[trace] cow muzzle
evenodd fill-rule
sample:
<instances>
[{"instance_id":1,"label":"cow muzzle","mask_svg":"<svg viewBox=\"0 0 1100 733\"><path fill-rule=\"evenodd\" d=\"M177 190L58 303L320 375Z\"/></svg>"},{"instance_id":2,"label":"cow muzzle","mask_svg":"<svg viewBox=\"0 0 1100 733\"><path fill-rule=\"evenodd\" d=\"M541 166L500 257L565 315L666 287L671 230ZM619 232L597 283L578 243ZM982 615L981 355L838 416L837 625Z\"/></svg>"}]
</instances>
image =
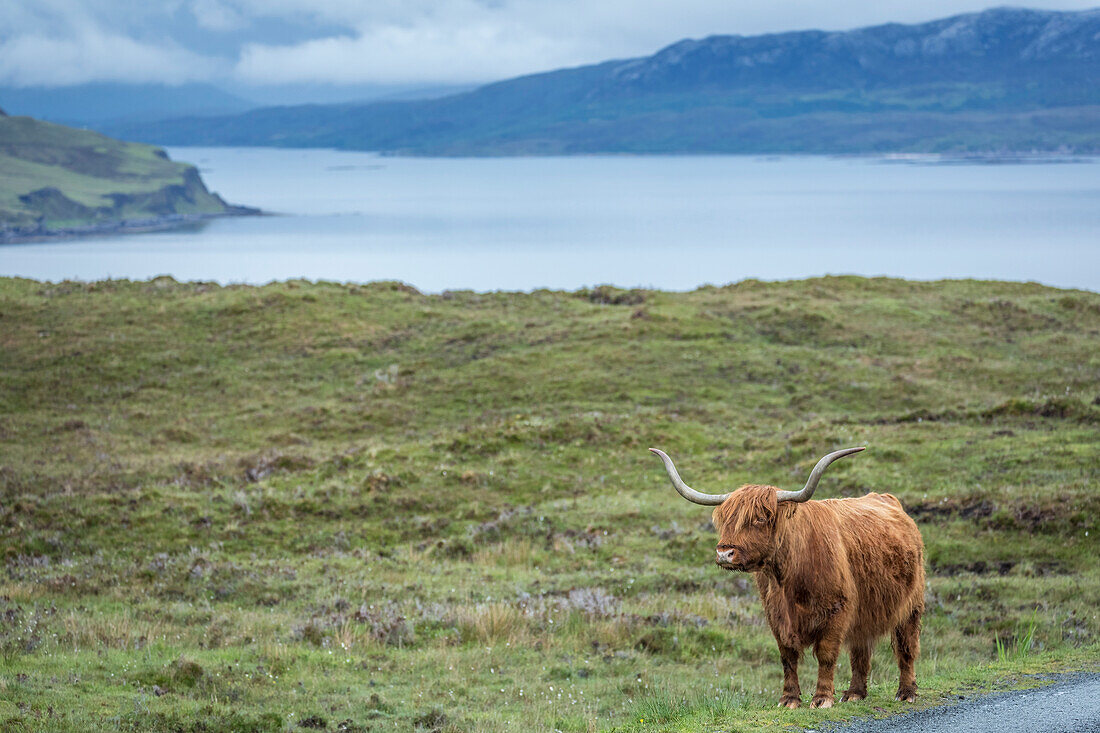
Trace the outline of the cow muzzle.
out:
<instances>
[{"instance_id":1,"label":"cow muzzle","mask_svg":"<svg viewBox=\"0 0 1100 733\"><path fill-rule=\"evenodd\" d=\"M715 561L717 565L723 568L733 570L739 570L743 569L743 565L736 558L739 553L738 548L721 548L716 551L716 556Z\"/></svg>"}]
</instances>

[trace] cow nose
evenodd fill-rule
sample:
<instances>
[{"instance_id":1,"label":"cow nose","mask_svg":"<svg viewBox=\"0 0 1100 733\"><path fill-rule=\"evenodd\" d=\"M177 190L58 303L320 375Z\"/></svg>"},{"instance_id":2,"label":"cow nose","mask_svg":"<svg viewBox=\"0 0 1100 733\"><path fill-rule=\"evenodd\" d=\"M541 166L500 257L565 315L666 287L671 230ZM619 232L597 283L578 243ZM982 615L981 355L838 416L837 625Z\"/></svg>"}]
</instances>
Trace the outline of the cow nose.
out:
<instances>
[{"instance_id":1,"label":"cow nose","mask_svg":"<svg viewBox=\"0 0 1100 733\"><path fill-rule=\"evenodd\" d=\"M717 549L717 561L722 562L730 562L735 549Z\"/></svg>"}]
</instances>

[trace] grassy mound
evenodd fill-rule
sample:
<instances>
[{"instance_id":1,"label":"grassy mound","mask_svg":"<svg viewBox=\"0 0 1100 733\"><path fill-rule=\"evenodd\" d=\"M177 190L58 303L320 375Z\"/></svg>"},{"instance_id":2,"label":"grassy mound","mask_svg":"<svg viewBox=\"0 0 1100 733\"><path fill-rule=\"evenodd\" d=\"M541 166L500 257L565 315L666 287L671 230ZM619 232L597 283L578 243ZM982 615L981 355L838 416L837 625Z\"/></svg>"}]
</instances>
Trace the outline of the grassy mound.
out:
<instances>
[{"instance_id":1,"label":"grassy mound","mask_svg":"<svg viewBox=\"0 0 1100 733\"><path fill-rule=\"evenodd\" d=\"M1100 436L1100 295L1024 284L844 278L779 283L748 282L682 294L601 288L573 293L423 295L394 282L359 286L289 282L257 288L157 280L51 284L0 278L0 533L4 558L0 606L0 715L17 730L599 730L773 729L904 709L891 701L898 678L885 640L874 655L870 699L827 710L774 711L782 676L777 653L748 577L715 569L709 513L676 497L648 446L665 448L694 487L717 492L750 480L797 488L820 454L859 443L870 450L832 467L818 491L821 497L892 491L918 520L928 548L927 610L919 675L923 703L1021 679L1023 673L1081 667L1100 652L1097 464ZM809 657L802 667L805 690L817 667Z\"/></svg>"}]
</instances>

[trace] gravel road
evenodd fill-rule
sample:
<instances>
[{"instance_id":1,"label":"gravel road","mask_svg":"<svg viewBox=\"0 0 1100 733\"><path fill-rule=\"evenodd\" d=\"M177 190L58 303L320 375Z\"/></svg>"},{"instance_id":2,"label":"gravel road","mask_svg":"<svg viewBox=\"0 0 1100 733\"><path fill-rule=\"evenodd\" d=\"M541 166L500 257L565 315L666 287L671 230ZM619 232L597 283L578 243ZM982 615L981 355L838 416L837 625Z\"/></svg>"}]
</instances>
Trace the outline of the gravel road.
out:
<instances>
[{"instance_id":1,"label":"gravel road","mask_svg":"<svg viewBox=\"0 0 1100 733\"><path fill-rule=\"evenodd\" d=\"M961 731L1004 733L1100 733L1100 674L1081 674L1060 678L1058 682L1039 689L1001 693L971 699L952 705L934 708L885 719L861 721L857 723L830 729L836 733L951 733Z\"/></svg>"}]
</instances>

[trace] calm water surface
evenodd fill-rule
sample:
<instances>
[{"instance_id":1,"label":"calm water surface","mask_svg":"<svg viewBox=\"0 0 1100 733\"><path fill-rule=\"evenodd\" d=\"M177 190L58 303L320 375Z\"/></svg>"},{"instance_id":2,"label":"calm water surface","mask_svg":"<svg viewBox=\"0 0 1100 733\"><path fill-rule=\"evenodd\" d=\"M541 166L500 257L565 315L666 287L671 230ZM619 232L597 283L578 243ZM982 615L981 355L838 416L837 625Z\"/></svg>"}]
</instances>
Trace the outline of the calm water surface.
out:
<instances>
[{"instance_id":1,"label":"calm water surface","mask_svg":"<svg viewBox=\"0 0 1100 733\"><path fill-rule=\"evenodd\" d=\"M342 281L403 280L423 290L573 288L604 283L680 290L753 278L780 279L847 273L927 279L966 277L1033 281L1100 291L1100 163L1004 165L912 165L871 159L712 157L606 157L458 159L382 158L370 154L316 150L175 148L171 157L198 164L208 185L230 201L261 207L280 216L219 219L189 230L0 247L0 274L47 279L146 278L166 273L183 280L257 283L299 277Z\"/></svg>"}]
</instances>

